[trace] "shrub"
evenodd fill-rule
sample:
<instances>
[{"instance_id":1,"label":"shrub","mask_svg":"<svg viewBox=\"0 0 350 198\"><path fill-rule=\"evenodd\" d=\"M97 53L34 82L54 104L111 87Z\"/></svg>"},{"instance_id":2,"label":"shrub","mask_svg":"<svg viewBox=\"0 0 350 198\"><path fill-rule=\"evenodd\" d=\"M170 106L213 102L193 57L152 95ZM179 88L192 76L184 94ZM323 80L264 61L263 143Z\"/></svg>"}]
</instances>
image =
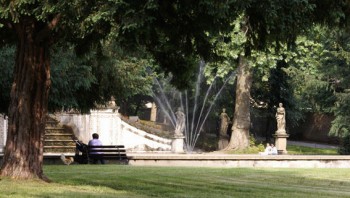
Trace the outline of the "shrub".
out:
<instances>
[{"instance_id":1,"label":"shrub","mask_svg":"<svg viewBox=\"0 0 350 198\"><path fill-rule=\"evenodd\" d=\"M350 135L347 135L341 139L340 144L338 149L338 153L341 155L346 155L350 154Z\"/></svg>"}]
</instances>

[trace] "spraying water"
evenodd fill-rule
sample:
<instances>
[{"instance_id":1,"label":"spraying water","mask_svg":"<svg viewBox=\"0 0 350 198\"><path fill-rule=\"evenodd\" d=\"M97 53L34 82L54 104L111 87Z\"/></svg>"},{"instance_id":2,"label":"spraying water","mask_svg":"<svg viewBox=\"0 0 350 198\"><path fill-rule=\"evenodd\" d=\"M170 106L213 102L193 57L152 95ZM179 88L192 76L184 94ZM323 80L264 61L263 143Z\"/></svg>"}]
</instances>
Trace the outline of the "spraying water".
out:
<instances>
[{"instance_id":1,"label":"spraying water","mask_svg":"<svg viewBox=\"0 0 350 198\"><path fill-rule=\"evenodd\" d=\"M203 80L204 74L205 62L200 60L199 67L199 71L196 82L194 90L186 90L181 92L172 87L170 90L165 91L161 83L155 78L155 83L157 87L157 93L153 91L153 96L167 120L169 120L174 129L176 125L176 117L174 111L175 108L181 107L184 111L186 123L184 132L185 140L185 147L186 151L191 153L194 149L196 143L200 134L203 130L204 125L208 117L211 112L216 100L217 100L225 86L230 79L235 76L235 72L233 72L226 77L222 86L216 93L212 93L213 88L217 82L218 77L215 77L213 82L208 88L205 92L204 98L200 96L201 90L201 84ZM213 97L212 101L208 101L210 97ZM189 96L192 96L192 101L189 100Z\"/></svg>"}]
</instances>

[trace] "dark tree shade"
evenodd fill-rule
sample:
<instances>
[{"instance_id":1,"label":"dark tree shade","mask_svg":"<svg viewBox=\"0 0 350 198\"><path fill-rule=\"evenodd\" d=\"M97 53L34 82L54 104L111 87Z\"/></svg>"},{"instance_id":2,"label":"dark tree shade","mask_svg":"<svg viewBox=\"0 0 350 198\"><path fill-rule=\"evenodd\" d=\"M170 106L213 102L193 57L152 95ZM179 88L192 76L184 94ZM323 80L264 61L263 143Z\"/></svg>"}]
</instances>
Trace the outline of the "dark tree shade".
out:
<instances>
[{"instance_id":1,"label":"dark tree shade","mask_svg":"<svg viewBox=\"0 0 350 198\"><path fill-rule=\"evenodd\" d=\"M180 86L189 81L193 67L193 60L199 55L209 58L211 50L208 40L210 34L229 27L229 16L235 12L230 12L229 2L222 3L207 1L155 1L151 0L131 1L59 1L5 0L0 2L0 43L15 43L17 46L14 70L14 81L11 92L11 100L9 110L9 127L6 146L0 175L21 179L26 179L36 177L45 179L43 172L43 138L48 107L48 98L51 85L51 73L50 49L53 44L60 42L64 43L69 42L75 44L77 53L82 55L101 42L101 39L114 38L128 49L142 45L146 47L165 70L176 75L173 82Z\"/></svg>"}]
</instances>

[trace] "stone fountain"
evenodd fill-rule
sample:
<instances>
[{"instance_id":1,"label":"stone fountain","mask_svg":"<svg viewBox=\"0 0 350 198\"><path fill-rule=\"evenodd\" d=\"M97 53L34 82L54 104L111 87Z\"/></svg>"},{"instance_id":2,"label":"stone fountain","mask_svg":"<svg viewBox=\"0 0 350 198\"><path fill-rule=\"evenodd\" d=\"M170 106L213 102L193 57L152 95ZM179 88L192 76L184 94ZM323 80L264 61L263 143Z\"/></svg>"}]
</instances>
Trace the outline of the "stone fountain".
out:
<instances>
[{"instance_id":1,"label":"stone fountain","mask_svg":"<svg viewBox=\"0 0 350 198\"><path fill-rule=\"evenodd\" d=\"M154 90L153 97L156 101L158 106L166 118L170 123L174 129L173 147L172 151L176 153L186 152L190 153L193 152L194 148L200 134L203 130L204 125L217 99L227 83L231 79L235 76L235 72L228 74L224 80L223 84L216 93L213 91L218 78L216 76L213 82L208 86L207 90L201 90L201 84L204 78L204 71L205 65L204 61L200 61L199 66L199 71L193 89L190 90L180 91L174 88L168 89L170 88L165 89L163 84L156 79L154 80L158 90ZM176 112L173 111L175 104L178 108ZM205 92L205 96L199 94ZM166 85L170 83L163 83ZM172 101L169 100L170 97Z\"/></svg>"}]
</instances>

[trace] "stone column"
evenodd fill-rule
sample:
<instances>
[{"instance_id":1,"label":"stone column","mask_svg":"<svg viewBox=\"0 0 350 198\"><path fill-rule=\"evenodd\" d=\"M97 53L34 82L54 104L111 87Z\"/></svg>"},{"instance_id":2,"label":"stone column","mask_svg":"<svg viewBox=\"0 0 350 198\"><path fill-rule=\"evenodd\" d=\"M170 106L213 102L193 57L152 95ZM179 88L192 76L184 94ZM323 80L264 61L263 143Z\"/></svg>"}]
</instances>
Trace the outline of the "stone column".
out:
<instances>
[{"instance_id":1,"label":"stone column","mask_svg":"<svg viewBox=\"0 0 350 198\"><path fill-rule=\"evenodd\" d=\"M150 117L150 121L156 122L157 116L157 107L155 103L153 102L152 104Z\"/></svg>"},{"instance_id":2,"label":"stone column","mask_svg":"<svg viewBox=\"0 0 350 198\"><path fill-rule=\"evenodd\" d=\"M3 153L4 152L3 148L4 149L6 143L7 133L7 117L1 114L0 115L0 153Z\"/></svg>"},{"instance_id":3,"label":"stone column","mask_svg":"<svg viewBox=\"0 0 350 198\"><path fill-rule=\"evenodd\" d=\"M277 132L273 135L275 139L275 145L278 151L278 154L286 154L288 153L286 148L287 146L287 139L289 136L289 134L285 133L277 133Z\"/></svg>"},{"instance_id":4,"label":"stone column","mask_svg":"<svg viewBox=\"0 0 350 198\"><path fill-rule=\"evenodd\" d=\"M172 141L172 152L175 153L184 153L184 148L183 150L184 144L184 138L186 137L182 136L175 136Z\"/></svg>"}]
</instances>

